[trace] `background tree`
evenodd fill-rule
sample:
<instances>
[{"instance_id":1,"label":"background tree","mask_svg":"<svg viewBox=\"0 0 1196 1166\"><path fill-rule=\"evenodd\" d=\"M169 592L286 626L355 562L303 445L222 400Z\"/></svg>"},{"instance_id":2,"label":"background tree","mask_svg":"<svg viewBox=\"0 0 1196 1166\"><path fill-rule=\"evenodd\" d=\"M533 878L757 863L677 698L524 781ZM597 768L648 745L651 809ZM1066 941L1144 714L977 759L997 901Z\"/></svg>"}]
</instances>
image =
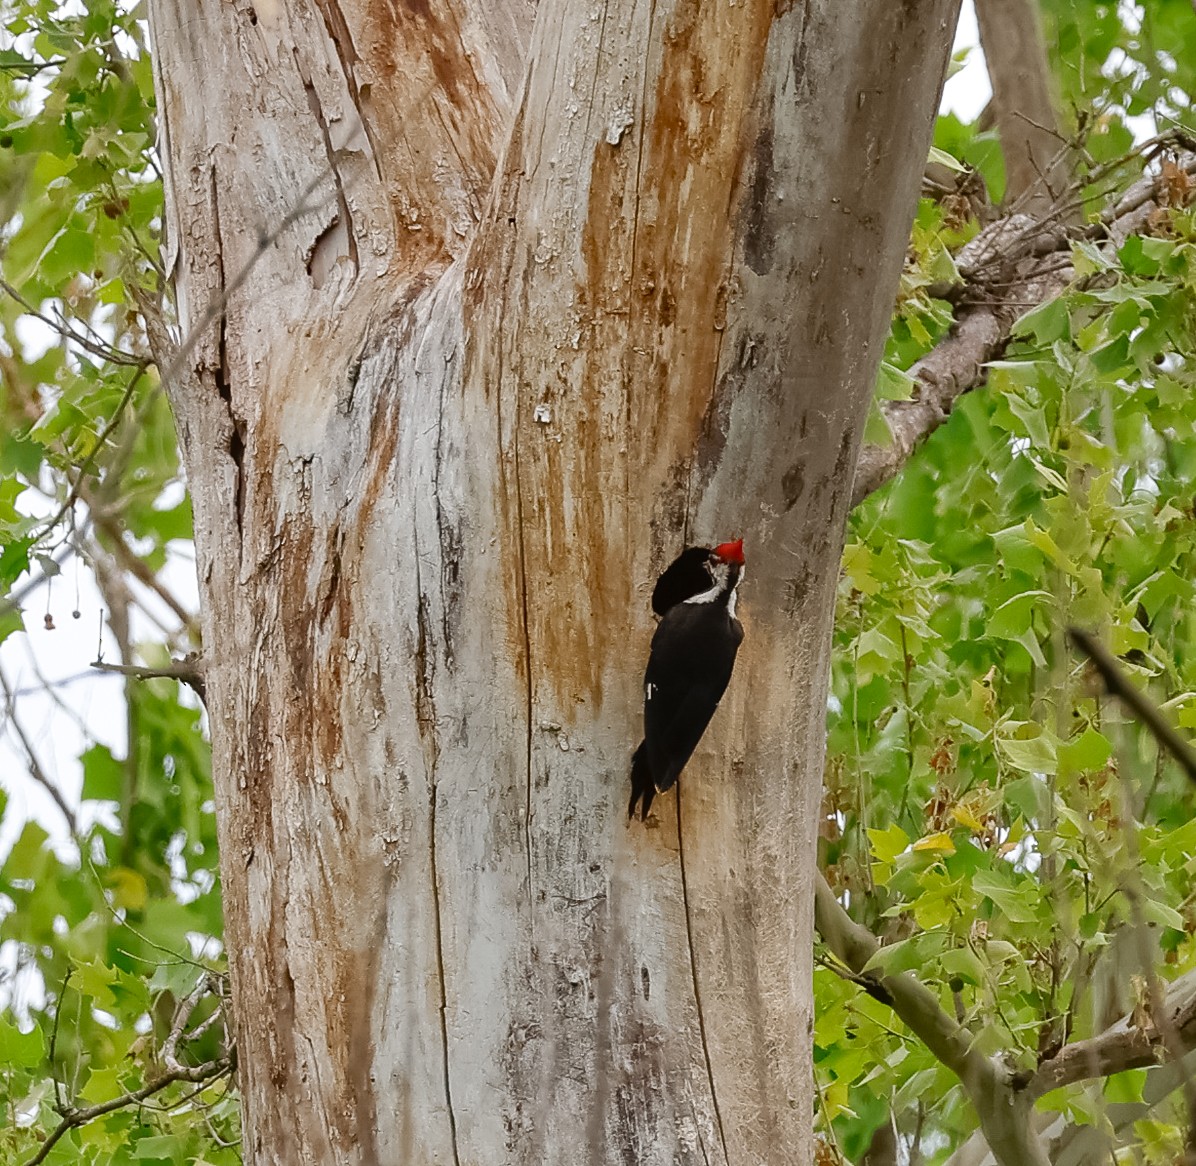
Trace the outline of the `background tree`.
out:
<instances>
[{"instance_id":1,"label":"background tree","mask_svg":"<svg viewBox=\"0 0 1196 1166\"><path fill-rule=\"evenodd\" d=\"M831 10L608 14L606 25L513 11L398 14L325 11L318 27L272 3L178 18L155 11L163 95L155 156L140 14L7 8L5 305L4 576L34 633L33 586L51 579L47 617L68 629L74 555L93 565L125 665L201 681L210 698L249 1147L262 1155L497 1160L589 1154L810 1161L803 1093L803 963L830 602L849 460L895 287L912 198L947 32L935 14L881 12L865 47ZM1133 149L1128 117L1185 118L1191 83L1174 48L1193 36L1188 6L1160 4L1144 15L1043 9L1074 184L1032 219L1001 219L1002 171L992 132L940 117L937 163L960 178L920 204L892 323L839 586L821 858L828 868L814 1006L819 1155L968 1155L986 1085L1042 1115L1040 1139L980 1114L999 1161L1091 1152L1100 1140L1161 1159L1183 1143L1182 1070L1150 1063L1186 1052L1185 978L1165 994L1153 978L1188 970L1186 791L1139 727L1086 689L1061 634L1069 620L1097 626L1185 722L1192 228L1183 133ZM209 772L192 691L165 677L129 683L129 750L88 748L82 797L57 789L64 833L26 824L0 871L14 987L0 1034L11 1120L2 1134L17 1160L253 1159L237 1142ZM651 831L624 833L621 819L650 580L682 538L748 535L750 649L681 798ZM206 667L181 659L196 643L167 558L189 531L161 384L171 390L196 504ZM36 780L54 785L19 690L10 684L9 724ZM175 665L135 633L140 607L167 623ZM162 253L159 165L174 194ZM38 356L31 310L62 339ZM958 414L881 490L958 400Z\"/></svg>"}]
</instances>

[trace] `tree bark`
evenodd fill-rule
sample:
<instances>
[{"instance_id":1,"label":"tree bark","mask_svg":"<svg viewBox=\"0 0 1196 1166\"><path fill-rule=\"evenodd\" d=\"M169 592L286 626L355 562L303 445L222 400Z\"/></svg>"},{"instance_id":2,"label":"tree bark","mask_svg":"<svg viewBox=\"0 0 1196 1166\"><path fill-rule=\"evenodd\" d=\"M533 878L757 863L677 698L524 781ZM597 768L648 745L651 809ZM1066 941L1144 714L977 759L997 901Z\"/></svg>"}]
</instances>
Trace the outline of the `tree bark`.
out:
<instances>
[{"instance_id":1,"label":"tree bark","mask_svg":"<svg viewBox=\"0 0 1196 1166\"><path fill-rule=\"evenodd\" d=\"M248 1163L808 1163L811 1159L811 913L830 621L857 446L886 332L959 0L718 4L541 1L476 0L155 2L152 13L174 276L183 330L199 330L169 380L194 502L229 957L233 976ZM626 824L629 755L637 740L651 580L683 543L739 536L749 554L741 612L748 634L725 703L680 784L646 827Z\"/></svg>"},{"instance_id":2,"label":"tree bark","mask_svg":"<svg viewBox=\"0 0 1196 1166\"><path fill-rule=\"evenodd\" d=\"M993 91L993 103L1006 171L1005 203L1021 213L1045 215L1068 188L1071 178L1071 161L1066 139L1061 132L1052 91L1053 84L1042 31L1040 10L1036 0L974 0L981 42Z\"/></svg>"}]
</instances>

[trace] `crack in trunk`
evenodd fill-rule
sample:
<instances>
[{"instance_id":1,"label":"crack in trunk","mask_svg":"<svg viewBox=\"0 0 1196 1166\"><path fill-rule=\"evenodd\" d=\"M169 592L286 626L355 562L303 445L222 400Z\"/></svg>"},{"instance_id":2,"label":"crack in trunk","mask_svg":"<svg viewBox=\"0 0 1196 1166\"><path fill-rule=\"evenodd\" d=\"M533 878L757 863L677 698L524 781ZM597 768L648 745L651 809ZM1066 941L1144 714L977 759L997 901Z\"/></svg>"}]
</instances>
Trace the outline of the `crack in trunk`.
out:
<instances>
[{"instance_id":1,"label":"crack in trunk","mask_svg":"<svg viewBox=\"0 0 1196 1166\"><path fill-rule=\"evenodd\" d=\"M244 487L244 463L246 448L246 428L244 420L237 415L233 405L231 379L228 366L227 334L227 282L225 275L216 165L213 159L209 172L209 191L213 220L212 236L216 249L215 268L219 273L220 285L213 294L213 303L220 305L216 322L217 331L217 347L214 374L214 382L217 393L227 412L229 423L227 451L234 467L234 513L238 535L238 559L243 548L245 494Z\"/></svg>"},{"instance_id":2,"label":"crack in trunk","mask_svg":"<svg viewBox=\"0 0 1196 1166\"><path fill-rule=\"evenodd\" d=\"M439 873L437 857L437 819L439 746L433 692L433 669L430 665L427 630L428 614L421 579L419 543L417 530L414 556L417 612L416 691L417 717L420 733L428 740L429 756L427 765L429 792L429 855L431 892L434 921L434 943L439 993L438 1008L445 1101L447 1107L454 1164L460 1166L456 1117L452 1097L449 1042L447 1020L447 990Z\"/></svg>"},{"instance_id":3,"label":"crack in trunk","mask_svg":"<svg viewBox=\"0 0 1196 1166\"><path fill-rule=\"evenodd\" d=\"M706 1031L694 943L691 910L685 866L680 786L679 781L675 787L678 837L678 860L681 878L682 896L686 927L686 939L695 1005L697 1012L699 1031L717 1129L723 1153L725 1166L731 1166L722 1118L717 1097L714 1075ZM699 1123L698 1132L704 1158L709 1161L706 1153Z\"/></svg>"},{"instance_id":4,"label":"crack in trunk","mask_svg":"<svg viewBox=\"0 0 1196 1166\"><path fill-rule=\"evenodd\" d=\"M296 47L294 53L296 67L302 83L310 111L319 128L324 146L329 175L335 184L338 215L318 237L312 247L312 258L307 265L310 274L315 254L323 241L335 231L339 220L344 229L348 256L355 276L359 269L359 255L352 214L350 210L337 161L338 151L334 148L320 98L309 71L304 64Z\"/></svg>"},{"instance_id":5,"label":"crack in trunk","mask_svg":"<svg viewBox=\"0 0 1196 1166\"><path fill-rule=\"evenodd\" d=\"M447 992L443 946L443 930L440 899L440 886L436 848L437 782L433 772L430 782L430 822L429 826L431 881L433 908L435 919L435 941L438 981L440 991L439 1008L440 1029L442 1042L444 1090L449 1122L454 1164L460 1166L457 1125L452 1095L449 1046L447 1027Z\"/></svg>"}]
</instances>

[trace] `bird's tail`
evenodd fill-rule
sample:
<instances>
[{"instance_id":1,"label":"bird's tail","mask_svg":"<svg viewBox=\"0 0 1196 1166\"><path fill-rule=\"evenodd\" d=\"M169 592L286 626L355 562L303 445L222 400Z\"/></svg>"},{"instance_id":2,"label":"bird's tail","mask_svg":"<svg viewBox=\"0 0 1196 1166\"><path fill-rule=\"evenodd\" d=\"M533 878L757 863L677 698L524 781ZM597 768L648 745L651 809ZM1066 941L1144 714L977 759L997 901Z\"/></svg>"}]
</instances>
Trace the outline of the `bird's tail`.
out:
<instances>
[{"instance_id":1,"label":"bird's tail","mask_svg":"<svg viewBox=\"0 0 1196 1166\"><path fill-rule=\"evenodd\" d=\"M641 822L646 819L656 792L655 784L651 773L645 741L641 743L633 755L631 771L631 795L628 808L629 818L635 818L638 803L642 802L640 813Z\"/></svg>"}]
</instances>

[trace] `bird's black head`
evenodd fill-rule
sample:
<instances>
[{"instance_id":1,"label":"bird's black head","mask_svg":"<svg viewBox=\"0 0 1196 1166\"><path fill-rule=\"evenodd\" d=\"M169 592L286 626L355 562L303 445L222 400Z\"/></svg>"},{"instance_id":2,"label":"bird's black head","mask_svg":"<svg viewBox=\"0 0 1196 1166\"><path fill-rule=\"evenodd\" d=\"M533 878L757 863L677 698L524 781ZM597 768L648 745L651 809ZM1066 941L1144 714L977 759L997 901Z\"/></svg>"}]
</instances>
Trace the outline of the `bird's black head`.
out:
<instances>
[{"instance_id":1,"label":"bird's black head","mask_svg":"<svg viewBox=\"0 0 1196 1166\"><path fill-rule=\"evenodd\" d=\"M711 548L697 546L686 548L681 553L659 578L653 591L652 606L657 616L662 616L672 607L708 590L720 580L732 576L730 585L735 586L745 562L742 538Z\"/></svg>"}]
</instances>

